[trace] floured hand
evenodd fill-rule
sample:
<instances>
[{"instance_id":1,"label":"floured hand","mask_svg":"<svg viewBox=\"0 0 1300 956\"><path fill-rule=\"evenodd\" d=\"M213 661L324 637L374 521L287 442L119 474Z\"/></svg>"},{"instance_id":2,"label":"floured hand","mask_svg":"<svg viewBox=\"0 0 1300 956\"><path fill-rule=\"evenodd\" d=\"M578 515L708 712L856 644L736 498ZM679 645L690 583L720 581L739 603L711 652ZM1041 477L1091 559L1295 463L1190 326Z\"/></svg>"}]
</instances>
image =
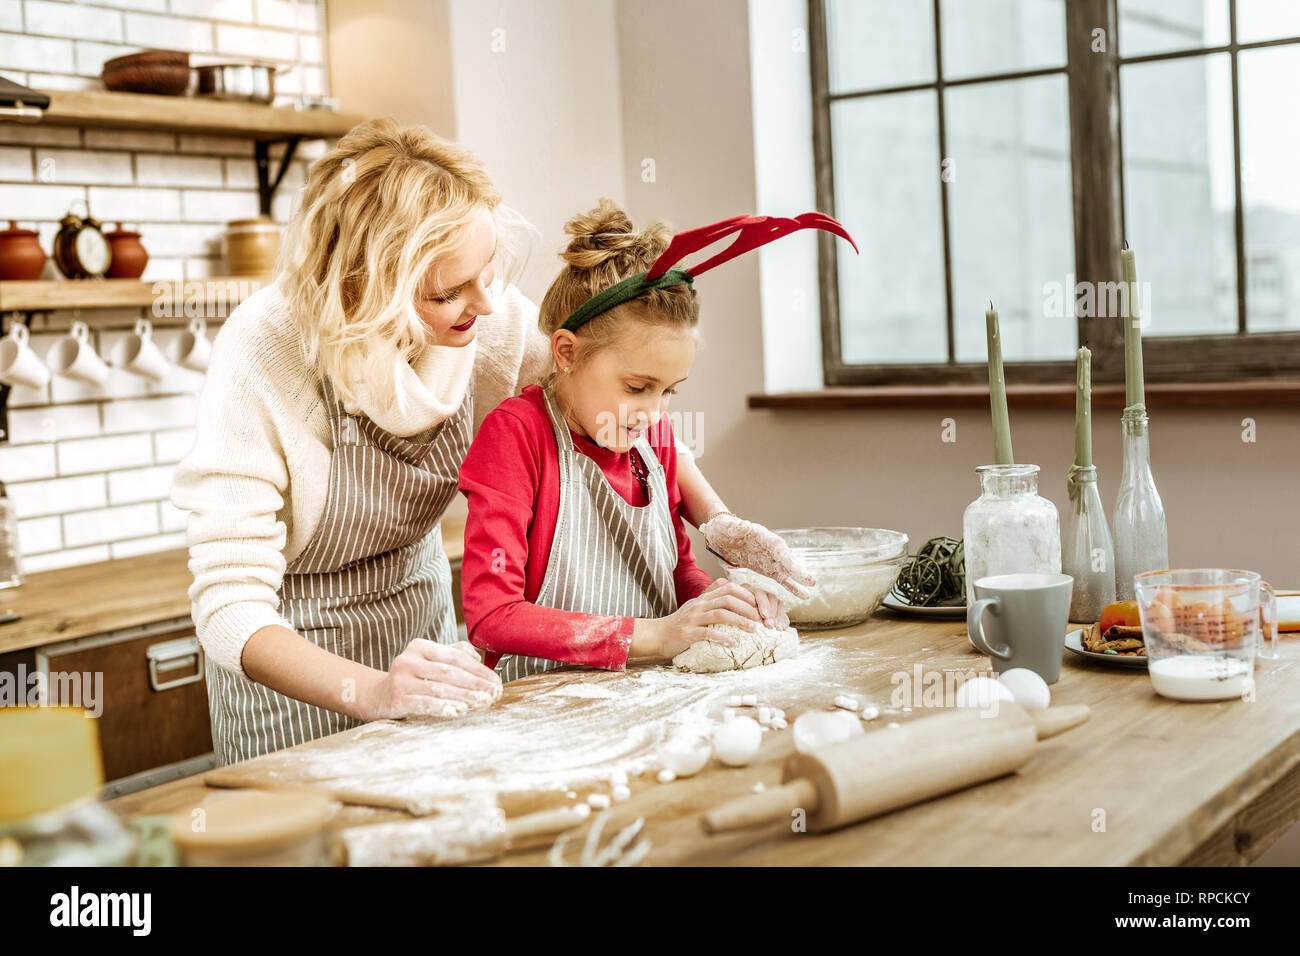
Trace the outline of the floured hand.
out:
<instances>
[{"instance_id":1,"label":"floured hand","mask_svg":"<svg viewBox=\"0 0 1300 956\"><path fill-rule=\"evenodd\" d=\"M729 625L738 631L751 632L760 627L760 617L753 590L724 579L714 581L698 596L684 603L673 613L661 618L635 618L629 655L633 658L672 658L697 641L714 640L728 645L736 643L733 637L715 629L710 625Z\"/></svg>"},{"instance_id":2,"label":"floured hand","mask_svg":"<svg viewBox=\"0 0 1300 956\"><path fill-rule=\"evenodd\" d=\"M779 630L783 630L789 627L789 618L780 599L764 589L745 586L753 593L757 608L765 626Z\"/></svg>"},{"instance_id":3,"label":"floured hand","mask_svg":"<svg viewBox=\"0 0 1300 956\"><path fill-rule=\"evenodd\" d=\"M372 690L362 710L366 720L390 719L414 716L458 717L473 709L491 704L501 696L502 686L499 676L482 664L477 651L468 642L446 645L423 639L415 639L395 658L387 674Z\"/></svg>"},{"instance_id":4,"label":"floured hand","mask_svg":"<svg viewBox=\"0 0 1300 956\"><path fill-rule=\"evenodd\" d=\"M742 519L726 512L715 516L699 527L708 544L734 565L749 568L778 582L802 599L810 596L810 589L816 582L783 539L762 525Z\"/></svg>"}]
</instances>

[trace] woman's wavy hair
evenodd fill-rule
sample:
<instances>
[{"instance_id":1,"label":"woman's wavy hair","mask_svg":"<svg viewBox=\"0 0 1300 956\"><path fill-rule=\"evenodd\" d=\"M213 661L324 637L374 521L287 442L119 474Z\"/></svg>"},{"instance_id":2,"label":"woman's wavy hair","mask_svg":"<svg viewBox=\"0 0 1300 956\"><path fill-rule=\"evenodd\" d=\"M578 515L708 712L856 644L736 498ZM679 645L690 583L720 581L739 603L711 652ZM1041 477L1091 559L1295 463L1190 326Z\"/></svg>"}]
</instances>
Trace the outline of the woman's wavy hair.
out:
<instances>
[{"instance_id":1,"label":"woman's wavy hair","mask_svg":"<svg viewBox=\"0 0 1300 956\"><path fill-rule=\"evenodd\" d=\"M390 118L363 122L341 138L333 149L313 164L284 237L275 272L303 342L308 362L332 380L342 401L356 401L358 384L393 407L397 362L413 360L427 343L427 332L415 309L416 300L435 291L424 287L431 265L460 248L467 238L467 226L481 209L491 211L497 227L500 273L508 279L517 274L527 256L529 225L505 205L480 160L467 149L438 138L425 126L401 126Z\"/></svg>"}]
</instances>

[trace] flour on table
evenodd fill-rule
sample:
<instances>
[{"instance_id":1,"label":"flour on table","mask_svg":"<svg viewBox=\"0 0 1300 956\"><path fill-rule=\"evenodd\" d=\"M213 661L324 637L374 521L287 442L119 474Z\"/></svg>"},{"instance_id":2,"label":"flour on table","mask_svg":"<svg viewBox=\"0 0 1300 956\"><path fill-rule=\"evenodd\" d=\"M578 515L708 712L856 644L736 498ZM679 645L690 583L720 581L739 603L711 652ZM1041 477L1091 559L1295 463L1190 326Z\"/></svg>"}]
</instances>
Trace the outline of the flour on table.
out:
<instances>
[{"instance_id":1,"label":"flour on table","mask_svg":"<svg viewBox=\"0 0 1300 956\"><path fill-rule=\"evenodd\" d=\"M703 680L697 675L657 664L631 664L625 672L579 672L564 687L580 684L600 686L609 695L584 699L555 694L554 676L548 675L508 705L473 711L456 721L421 718L377 721L291 750L277 751L211 774L225 777L225 786L275 785L316 787L349 804L404 808L414 815L467 812L467 803L500 804L510 815L519 795L526 795L530 809L538 793L552 790L558 800L568 792L584 799L588 788L603 788L617 768L631 777L660 769L659 750L676 736L708 737L730 696L753 694L766 700L821 699L825 686L840 686L846 673L865 673L876 657L874 651L831 638L809 641L799 654L770 666L716 673Z\"/></svg>"},{"instance_id":2,"label":"flour on table","mask_svg":"<svg viewBox=\"0 0 1300 956\"><path fill-rule=\"evenodd\" d=\"M736 639L735 647L707 640L696 642L675 657L672 663L681 670L697 673L714 673L733 670L742 670L769 664L797 656L799 648L798 634L794 628L778 629L759 625L752 633L734 625L716 624L709 627Z\"/></svg>"},{"instance_id":3,"label":"flour on table","mask_svg":"<svg viewBox=\"0 0 1300 956\"><path fill-rule=\"evenodd\" d=\"M598 684L573 682L564 684L549 692L544 696L588 699L609 699L617 696L614 692Z\"/></svg>"}]
</instances>

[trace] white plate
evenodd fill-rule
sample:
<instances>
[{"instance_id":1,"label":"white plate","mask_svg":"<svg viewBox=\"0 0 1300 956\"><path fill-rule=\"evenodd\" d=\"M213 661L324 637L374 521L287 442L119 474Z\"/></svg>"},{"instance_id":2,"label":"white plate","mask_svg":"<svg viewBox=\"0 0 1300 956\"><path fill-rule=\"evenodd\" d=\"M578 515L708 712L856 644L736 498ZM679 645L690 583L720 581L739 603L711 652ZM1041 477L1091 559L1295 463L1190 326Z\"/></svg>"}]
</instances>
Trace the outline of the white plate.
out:
<instances>
[{"instance_id":1,"label":"white plate","mask_svg":"<svg viewBox=\"0 0 1300 956\"><path fill-rule=\"evenodd\" d=\"M1147 660L1146 656L1138 657L1127 656L1116 654L1107 654L1090 651L1084 648L1081 641L1084 629L1077 629L1067 634L1065 641L1066 648L1083 657L1112 666L1147 669Z\"/></svg>"},{"instance_id":2,"label":"white plate","mask_svg":"<svg viewBox=\"0 0 1300 956\"><path fill-rule=\"evenodd\" d=\"M965 619L967 612L967 605L951 606L937 606L933 607L915 606L897 597L892 592L884 597L882 602L883 606L896 612L920 616L954 619L958 618Z\"/></svg>"}]
</instances>

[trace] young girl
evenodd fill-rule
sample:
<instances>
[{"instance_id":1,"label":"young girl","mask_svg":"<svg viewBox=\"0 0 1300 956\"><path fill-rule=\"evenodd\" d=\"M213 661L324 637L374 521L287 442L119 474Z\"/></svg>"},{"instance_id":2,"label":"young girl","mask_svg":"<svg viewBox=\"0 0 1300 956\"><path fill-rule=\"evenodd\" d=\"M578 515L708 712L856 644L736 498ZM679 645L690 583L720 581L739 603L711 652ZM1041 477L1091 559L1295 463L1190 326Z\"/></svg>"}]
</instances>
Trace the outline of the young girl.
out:
<instances>
[{"instance_id":1,"label":"young girl","mask_svg":"<svg viewBox=\"0 0 1300 956\"><path fill-rule=\"evenodd\" d=\"M665 413L671 397L689 374L697 348L698 301L689 275L679 270L653 287L633 286L668 248L673 234L660 223L638 232L621 209L604 199L599 207L565 225L572 239L562 256L567 264L541 303L539 326L550 336L554 366L542 382L503 402L486 417L461 469L459 486L469 503L462 568L463 605L471 643L485 651L489 668L508 655L499 671L505 681L567 663L621 670L631 658L670 659L698 640L735 641L707 625L726 623L753 630L761 619L780 628L789 624L773 598L724 580L713 581L696 564L684 526L674 435ZM719 518L722 537L779 540L767 530L726 513ZM787 581L813 582L783 554L773 564Z\"/></svg>"}]
</instances>

